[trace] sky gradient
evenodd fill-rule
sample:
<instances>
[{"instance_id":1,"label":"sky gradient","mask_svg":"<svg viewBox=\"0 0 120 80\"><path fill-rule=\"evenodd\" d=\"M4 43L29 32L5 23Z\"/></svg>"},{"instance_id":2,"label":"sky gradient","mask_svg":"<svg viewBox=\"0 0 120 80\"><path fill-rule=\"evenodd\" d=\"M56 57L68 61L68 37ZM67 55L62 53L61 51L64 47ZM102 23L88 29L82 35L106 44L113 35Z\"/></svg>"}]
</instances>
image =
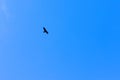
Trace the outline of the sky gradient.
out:
<instances>
[{"instance_id":1,"label":"sky gradient","mask_svg":"<svg viewBox=\"0 0 120 80\"><path fill-rule=\"evenodd\" d=\"M120 1L118 0L0 0L0 80L120 80L120 23ZM43 27L45 26L49 33L48 35L43 33Z\"/></svg>"}]
</instances>

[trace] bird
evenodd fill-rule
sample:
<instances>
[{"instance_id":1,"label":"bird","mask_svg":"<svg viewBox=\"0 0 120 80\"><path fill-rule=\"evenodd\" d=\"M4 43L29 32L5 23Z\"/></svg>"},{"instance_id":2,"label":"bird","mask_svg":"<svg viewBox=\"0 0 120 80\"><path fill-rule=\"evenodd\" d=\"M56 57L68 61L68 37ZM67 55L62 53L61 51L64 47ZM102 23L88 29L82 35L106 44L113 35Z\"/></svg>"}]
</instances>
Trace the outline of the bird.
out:
<instances>
[{"instance_id":1,"label":"bird","mask_svg":"<svg viewBox=\"0 0 120 80\"><path fill-rule=\"evenodd\" d=\"M42 32L48 34L48 32L44 26L43 29L44 31Z\"/></svg>"}]
</instances>

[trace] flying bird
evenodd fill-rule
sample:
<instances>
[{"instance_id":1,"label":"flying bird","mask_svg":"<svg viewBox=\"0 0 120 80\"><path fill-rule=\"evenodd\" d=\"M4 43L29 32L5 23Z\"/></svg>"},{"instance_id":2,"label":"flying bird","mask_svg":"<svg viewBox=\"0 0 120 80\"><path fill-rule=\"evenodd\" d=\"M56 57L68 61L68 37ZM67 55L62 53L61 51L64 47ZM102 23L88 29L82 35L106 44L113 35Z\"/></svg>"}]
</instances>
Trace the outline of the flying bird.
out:
<instances>
[{"instance_id":1,"label":"flying bird","mask_svg":"<svg viewBox=\"0 0 120 80\"><path fill-rule=\"evenodd\" d=\"M44 26L43 29L44 31L42 32L48 34L48 32Z\"/></svg>"}]
</instances>

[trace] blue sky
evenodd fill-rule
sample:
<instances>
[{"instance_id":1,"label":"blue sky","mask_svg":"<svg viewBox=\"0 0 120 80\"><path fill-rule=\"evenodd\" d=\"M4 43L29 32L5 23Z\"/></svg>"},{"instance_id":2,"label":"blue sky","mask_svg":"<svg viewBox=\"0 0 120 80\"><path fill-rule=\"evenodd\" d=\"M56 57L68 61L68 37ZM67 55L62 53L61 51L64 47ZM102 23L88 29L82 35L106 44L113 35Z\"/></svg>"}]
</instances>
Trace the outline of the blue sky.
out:
<instances>
[{"instance_id":1,"label":"blue sky","mask_svg":"<svg viewBox=\"0 0 120 80\"><path fill-rule=\"evenodd\" d=\"M120 22L120 10L119 12L120 4L120 0L0 0L0 80L120 80L120 51L120 25L119 20ZM45 26L50 33L47 35L43 33L43 26Z\"/></svg>"}]
</instances>

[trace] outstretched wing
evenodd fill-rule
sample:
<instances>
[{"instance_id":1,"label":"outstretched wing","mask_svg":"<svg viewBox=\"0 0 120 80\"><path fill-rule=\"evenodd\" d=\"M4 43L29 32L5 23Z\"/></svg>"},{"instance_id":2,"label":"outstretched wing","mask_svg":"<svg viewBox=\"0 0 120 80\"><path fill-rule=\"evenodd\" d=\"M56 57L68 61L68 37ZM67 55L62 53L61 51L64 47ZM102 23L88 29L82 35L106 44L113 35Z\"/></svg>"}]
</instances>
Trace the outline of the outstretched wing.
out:
<instances>
[{"instance_id":1,"label":"outstretched wing","mask_svg":"<svg viewBox=\"0 0 120 80\"><path fill-rule=\"evenodd\" d=\"M48 32L44 26L43 29L44 31L43 32L47 34L48 34Z\"/></svg>"}]
</instances>

